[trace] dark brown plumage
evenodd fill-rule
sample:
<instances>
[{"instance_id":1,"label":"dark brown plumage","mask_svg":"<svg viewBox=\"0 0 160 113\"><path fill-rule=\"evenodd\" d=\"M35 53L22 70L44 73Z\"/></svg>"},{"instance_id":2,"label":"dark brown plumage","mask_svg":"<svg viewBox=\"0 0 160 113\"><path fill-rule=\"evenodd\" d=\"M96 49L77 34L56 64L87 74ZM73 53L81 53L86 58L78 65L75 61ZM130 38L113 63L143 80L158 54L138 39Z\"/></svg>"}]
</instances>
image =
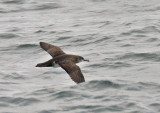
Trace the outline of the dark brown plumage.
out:
<instances>
[{"instance_id":1,"label":"dark brown plumage","mask_svg":"<svg viewBox=\"0 0 160 113\"><path fill-rule=\"evenodd\" d=\"M64 55L65 53L58 47L44 42L40 42L40 44L41 48L42 48L46 51L53 57L59 56L60 55Z\"/></svg>"},{"instance_id":2,"label":"dark brown plumage","mask_svg":"<svg viewBox=\"0 0 160 113\"><path fill-rule=\"evenodd\" d=\"M76 64L77 63L81 61L88 61L90 60L86 60L82 57L77 55L71 55L67 54L64 52L58 47L44 42L40 42L40 46L52 56L52 59L49 60L43 63L40 63L35 66L38 67L50 67L56 65L54 64L59 64L70 76L72 80L78 84L78 83L85 82L84 76L83 75L80 69Z\"/></svg>"}]
</instances>

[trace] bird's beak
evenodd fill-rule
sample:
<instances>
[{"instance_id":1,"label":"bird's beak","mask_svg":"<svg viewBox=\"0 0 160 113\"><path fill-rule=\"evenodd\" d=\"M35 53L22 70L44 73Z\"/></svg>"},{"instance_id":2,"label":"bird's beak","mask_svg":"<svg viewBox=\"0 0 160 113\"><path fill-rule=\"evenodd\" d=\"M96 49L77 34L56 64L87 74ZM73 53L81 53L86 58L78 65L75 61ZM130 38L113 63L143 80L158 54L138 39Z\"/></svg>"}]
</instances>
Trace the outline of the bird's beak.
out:
<instances>
[{"instance_id":1,"label":"bird's beak","mask_svg":"<svg viewBox=\"0 0 160 113\"><path fill-rule=\"evenodd\" d=\"M89 61L89 60L84 59L84 61L90 62Z\"/></svg>"}]
</instances>

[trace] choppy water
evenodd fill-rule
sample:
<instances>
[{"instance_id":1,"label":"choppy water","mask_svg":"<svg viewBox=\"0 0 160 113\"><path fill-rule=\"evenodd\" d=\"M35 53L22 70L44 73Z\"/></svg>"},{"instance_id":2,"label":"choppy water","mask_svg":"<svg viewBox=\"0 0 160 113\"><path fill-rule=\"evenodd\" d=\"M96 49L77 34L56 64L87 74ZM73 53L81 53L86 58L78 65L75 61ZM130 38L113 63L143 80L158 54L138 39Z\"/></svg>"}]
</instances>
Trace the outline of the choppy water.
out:
<instances>
[{"instance_id":1,"label":"choppy water","mask_svg":"<svg viewBox=\"0 0 160 113\"><path fill-rule=\"evenodd\" d=\"M130 1L126 0L1 0L0 3L0 73L0 112L3 113L156 113L160 112L160 70L159 72L160 64L160 0L134 0ZM81 68L87 82L77 85L72 81L65 71L60 68L36 68L35 65L40 62L47 61L50 57L47 53L40 48L39 43L41 41L47 42L59 46L67 53L80 55L91 61L89 63L83 62L78 64Z\"/></svg>"}]
</instances>

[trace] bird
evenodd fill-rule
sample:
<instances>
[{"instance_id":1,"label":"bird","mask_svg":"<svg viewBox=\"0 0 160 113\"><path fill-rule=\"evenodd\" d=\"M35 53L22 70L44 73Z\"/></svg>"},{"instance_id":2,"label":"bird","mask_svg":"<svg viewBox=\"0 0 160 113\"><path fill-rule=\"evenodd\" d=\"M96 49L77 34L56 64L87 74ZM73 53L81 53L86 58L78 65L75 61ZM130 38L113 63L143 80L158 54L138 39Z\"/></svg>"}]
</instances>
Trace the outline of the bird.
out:
<instances>
[{"instance_id":1,"label":"bird","mask_svg":"<svg viewBox=\"0 0 160 113\"><path fill-rule=\"evenodd\" d=\"M85 80L85 79L82 73L80 67L75 63L78 63L82 61L88 61L88 62L90 61L85 59L81 56L77 55L67 54L63 51L62 50L60 47L44 42L40 42L40 44L41 48L45 50L47 52L52 56L52 59L51 59L47 61L42 63L39 63L35 66L38 67L53 67L57 64L68 73L68 74L73 81L78 84L86 81Z\"/></svg>"}]
</instances>

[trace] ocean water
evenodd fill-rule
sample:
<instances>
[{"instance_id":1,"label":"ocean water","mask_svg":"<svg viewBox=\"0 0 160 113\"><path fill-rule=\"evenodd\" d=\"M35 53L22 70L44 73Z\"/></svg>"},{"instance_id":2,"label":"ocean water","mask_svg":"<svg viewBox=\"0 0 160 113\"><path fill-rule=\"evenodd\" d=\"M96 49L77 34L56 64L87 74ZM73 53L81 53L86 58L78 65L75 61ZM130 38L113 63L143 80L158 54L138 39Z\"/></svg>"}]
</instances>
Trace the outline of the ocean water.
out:
<instances>
[{"instance_id":1,"label":"ocean water","mask_svg":"<svg viewBox=\"0 0 160 113\"><path fill-rule=\"evenodd\" d=\"M0 113L159 113L160 111L160 53L160 0L95 0L1 0L0 3ZM41 41L53 44L62 48L66 53L80 55L91 61L89 62L82 62L78 64L81 69L86 81L87 82L76 85L64 70L59 67L39 68L35 66L36 64L47 60L52 57L42 49L40 48L39 43Z\"/></svg>"}]
</instances>

